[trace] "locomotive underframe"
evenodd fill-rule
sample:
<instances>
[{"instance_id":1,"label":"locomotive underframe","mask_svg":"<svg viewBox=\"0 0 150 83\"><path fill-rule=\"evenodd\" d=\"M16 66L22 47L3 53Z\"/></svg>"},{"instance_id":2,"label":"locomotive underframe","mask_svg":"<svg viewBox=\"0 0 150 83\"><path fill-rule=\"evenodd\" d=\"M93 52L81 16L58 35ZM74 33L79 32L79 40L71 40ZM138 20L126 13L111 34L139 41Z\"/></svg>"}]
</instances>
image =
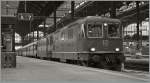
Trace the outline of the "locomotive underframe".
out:
<instances>
[{"instance_id":1,"label":"locomotive underframe","mask_svg":"<svg viewBox=\"0 0 150 83\"><path fill-rule=\"evenodd\" d=\"M121 70L122 66L122 62L123 64L125 62L125 58L123 54L124 53L100 53L102 54L98 53L91 53L85 54L86 53L82 54L77 54L79 55L78 58L81 62L82 60L82 64L85 63L83 64L87 64L87 66L93 66L106 69ZM87 58L83 60L84 59L79 59L84 55L88 55L86 56Z\"/></svg>"}]
</instances>

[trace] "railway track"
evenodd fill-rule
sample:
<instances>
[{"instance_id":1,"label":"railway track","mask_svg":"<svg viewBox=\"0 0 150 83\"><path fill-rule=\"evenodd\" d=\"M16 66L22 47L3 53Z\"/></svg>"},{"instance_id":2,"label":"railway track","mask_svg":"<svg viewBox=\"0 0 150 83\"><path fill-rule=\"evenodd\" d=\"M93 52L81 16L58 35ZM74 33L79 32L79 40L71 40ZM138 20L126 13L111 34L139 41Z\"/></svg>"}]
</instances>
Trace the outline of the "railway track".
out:
<instances>
[{"instance_id":1,"label":"railway track","mask_svg":"<svg viewBox=\"0 0 150 83\"><path fill-rule=\"evenodd\" d=\"M149 64L142 64L130 63L125 63L125 68L128 69L138 70L145 71L149 71Z\"/></svg>"},{"instance_id":2,"label":"railway track","mask_svg":"<svg viewBox=\"0 0 150 83\"><path fill-rule=\"evenodd\" d=\"M147 58L135 59L137 58L126 58L129 60L126 60L125 65L126 70L127 69L131 69L145 71L149 71L149 59Z\"/></svg>"}]
</instances>

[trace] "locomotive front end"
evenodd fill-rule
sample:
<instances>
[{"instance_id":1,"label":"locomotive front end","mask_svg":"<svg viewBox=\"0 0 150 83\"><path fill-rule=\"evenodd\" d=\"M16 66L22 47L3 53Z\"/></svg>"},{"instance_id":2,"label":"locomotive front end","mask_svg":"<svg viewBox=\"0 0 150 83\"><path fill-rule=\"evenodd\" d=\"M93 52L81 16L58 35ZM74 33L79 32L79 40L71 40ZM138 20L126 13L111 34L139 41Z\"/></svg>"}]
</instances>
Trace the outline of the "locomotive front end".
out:
<instances>
[{"instance_id":1,"label":"locomotive front end","mask_svg":"<svg viewBox=\"0 0 150 83\"><path fill-rule=\"evenodd\" d=\"M87 34L86 32L87 39L84 45L85 46L84 49L87 49L85 50L89 51L89 64L92 65L99 66L97 67L112 69L121 70L123 64L125 60L125 58L123 54L122 33L121 24L119 20L105 20L100 21L92 22L87 23L86 30Z\"/></svg>"}]
</instances>

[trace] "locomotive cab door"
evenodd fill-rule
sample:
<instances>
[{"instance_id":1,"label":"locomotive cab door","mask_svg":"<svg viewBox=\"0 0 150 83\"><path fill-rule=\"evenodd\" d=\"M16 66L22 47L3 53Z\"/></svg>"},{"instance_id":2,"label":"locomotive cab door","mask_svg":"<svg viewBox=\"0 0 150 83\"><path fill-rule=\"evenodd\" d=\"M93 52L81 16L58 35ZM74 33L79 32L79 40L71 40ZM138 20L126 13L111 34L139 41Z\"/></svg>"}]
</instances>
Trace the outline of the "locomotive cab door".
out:
<instances>
[{"instance_id":1,"label":"locomotive cab door","mask_svg":"<svg viewBox=\"0 0 150 83\"><path fill-rule=\"evenodd\" d=\"M109 47L109 41L107 36L108 30L107 32L108 28L108 24L107 23L103 23L103 34L104 34L102 42L103 46L104 49L108 49Z\"/></svg>"}]
</instances>

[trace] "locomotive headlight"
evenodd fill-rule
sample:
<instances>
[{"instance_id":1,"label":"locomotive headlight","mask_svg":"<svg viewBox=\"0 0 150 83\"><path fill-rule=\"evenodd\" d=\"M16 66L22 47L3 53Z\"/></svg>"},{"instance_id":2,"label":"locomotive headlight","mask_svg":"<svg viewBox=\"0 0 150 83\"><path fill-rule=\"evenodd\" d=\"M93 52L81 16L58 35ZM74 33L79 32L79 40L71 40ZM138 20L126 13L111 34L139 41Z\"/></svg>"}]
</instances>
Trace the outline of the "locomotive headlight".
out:
<instances>
[{"instance_id":1,"label":"locomotive headlight","mask_svg":"<svg viewBox=\"0 0 150 83\"><path fill-rule=\"evenodd\" d=\"M107 26L109 24L105 23L104 22L104 26Z\"/></svg>"},{"instance_id":2,"label":"locomotive headlight","mask_svg":"<svg viewBox=\"0 0 150 83\"><path fill-rule=\"evenodd\" d=\"M120 51L120 49L118 48L116 48L115 51Z\"/></svg>"},{"instance_id":3,"label":"locomotive headlight","mask_svg":"<svg viewBox=\"0 0 150 83\"><path fill-rule=\"evenodd\" d=\"M91 48L91 49L89 50L93 52L97 50L95 48Z\"/></svg>"}]
</instances>

